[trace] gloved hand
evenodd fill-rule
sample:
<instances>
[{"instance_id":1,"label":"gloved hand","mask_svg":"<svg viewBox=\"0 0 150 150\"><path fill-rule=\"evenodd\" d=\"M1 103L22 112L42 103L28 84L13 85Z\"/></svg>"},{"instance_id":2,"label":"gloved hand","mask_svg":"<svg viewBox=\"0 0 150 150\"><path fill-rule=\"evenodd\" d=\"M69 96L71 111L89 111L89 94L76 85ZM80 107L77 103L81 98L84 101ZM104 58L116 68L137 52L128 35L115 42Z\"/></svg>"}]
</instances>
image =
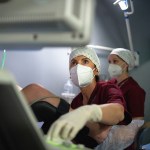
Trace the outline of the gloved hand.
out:
<instances>
[{"instance_id":1,"label":"gloved hand","mask_svg":"<svg viewBox=\"0 0 150 150\"><path fill-rule=\"evenodd\" d=\"M79 130L83 128L85 124L89 121L98 122L100 122L102 118L102 111L100 107L100 106L94 104L92 105L88 105L80 107L62 116L57 120L53 123L49 131L48 130L48 135L47 139L56 141L56 139L60 139L71 140L76 136Z\"/></svg>"}]
</instances>

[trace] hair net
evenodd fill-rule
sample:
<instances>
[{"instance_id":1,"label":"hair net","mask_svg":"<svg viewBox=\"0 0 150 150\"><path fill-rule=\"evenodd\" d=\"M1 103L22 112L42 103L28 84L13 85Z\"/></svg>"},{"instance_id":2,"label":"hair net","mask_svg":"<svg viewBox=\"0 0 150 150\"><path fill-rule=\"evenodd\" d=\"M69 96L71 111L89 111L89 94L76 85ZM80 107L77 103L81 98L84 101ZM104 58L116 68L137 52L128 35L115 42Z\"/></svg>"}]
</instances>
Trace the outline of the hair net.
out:
<instances>
[{"instance_id":1,"label":"hair net","mask_svg":"<svg viewBox=\"0 0 150 150\"><path fill-rule=\"evenodd\" d=\"M96 66L96 69L97 67L99 74L100 72L100 61L94 49L89 47L81 47L73 49L70 55L69 62L70 63L72 59L78 56L82 55L90 59Z\"/></svg>"},{"instance_id":2,"label":"hair net","mask_svg":"<svg viewBox=\"0 0 150 150\"><path fill-rule=\"evenodd\" d=\"M129 70L133 69L135 64L135 60L133 55L131 51L123 48L116 48L115 50L114 48L110 54L114 54L118 56L122 59L127 63L129 67L128 68Z\"/></svg>"}]
</instances>

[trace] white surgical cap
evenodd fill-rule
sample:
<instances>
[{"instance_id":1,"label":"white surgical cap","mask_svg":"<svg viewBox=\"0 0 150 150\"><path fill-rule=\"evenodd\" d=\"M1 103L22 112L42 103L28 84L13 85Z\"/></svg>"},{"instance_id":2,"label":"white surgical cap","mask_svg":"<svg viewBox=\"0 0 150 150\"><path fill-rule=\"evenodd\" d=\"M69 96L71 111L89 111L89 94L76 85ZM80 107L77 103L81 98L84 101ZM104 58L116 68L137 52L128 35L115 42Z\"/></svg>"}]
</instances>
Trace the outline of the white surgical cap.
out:
<instances>
[{"instance_id":1,"label":"white surgical cap","mask_svg":"<svg viewBox=\"0 0 150 150\"><path fill-rule=\"evenodd\" d=\"M80 47L73 49L70 55L69 62L70 63L72 59L78 56L81 56L82 55L90 59L96 66L96 69L97 67L99 74L100 72L100 61L97 55L95 50L93 48L87 47Z\"/></svg>"},{"instance_id":2,"label":"white surgical cap","mask_svg":"<svg viewBox=\"0 0 150 150\"><path fill-rule=\"evenodd\" d=\"M123 48L115 48L117 49L113 49L111 53L110 52L110 56L112 54L114 54L118 56L128 64L128 69L131 70L133 69L135 64L135 60L133 55L131 51Z\"/></svg>"}]
</instances>

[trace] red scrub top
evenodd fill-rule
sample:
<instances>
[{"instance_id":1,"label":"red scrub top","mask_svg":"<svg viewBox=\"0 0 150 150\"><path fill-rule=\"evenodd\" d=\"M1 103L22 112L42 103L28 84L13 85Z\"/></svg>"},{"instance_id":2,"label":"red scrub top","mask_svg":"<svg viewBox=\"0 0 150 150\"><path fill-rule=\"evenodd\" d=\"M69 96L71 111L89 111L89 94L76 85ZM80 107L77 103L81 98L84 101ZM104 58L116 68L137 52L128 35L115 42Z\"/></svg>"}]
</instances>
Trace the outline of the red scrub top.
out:
<instances>
[{"instance_id":1,"label":"red scrub top","mask_svg":"<svg viewBox=\"0 0 150 150\"><path fill-rule=\"evenodd\" d=\"M118 103L122 105L124 107L125 111L125 116L124 120L119 124L128 124L130 123L132 119L131 120L131 116L128 112L126 108L126 103L123 97L122 93L119 88L119 87L114 84L110 82L97 82L97 84L91 95L91 96L88 102L88 105L93 104L99 104L114 103ZM74 109L79 108L77 107L83 106L83 100L82 93L79 93L73 100L71 104L71 107Z\"/></svg>"},{"instance_id":2,"label":"red scrub top","mask_svg":"<svg viewBox=\"0 0 150 150\"><path fill-rule=\"evenodd\" d=\"M143 117L144 115L144 105L146 93L145 93L144 89L142 89L136 81L131 77L130 77L126 79L117 85L120 87L120 88L123 94L124 98L126 102L128 112L131 114L132 118L137 117Z\"/></svg>"},{"instance_id":3,"label":"red scrub top","mask_svg":"<svg viewBox=\"0 0 150 150\"><path fill-rule=\"evenodd\" d=\"M142 89L139 85L132 77L128 77L128 78L119 83L118 85L120 88L122 92L126 102L127 107L127 111L128 110L132 117L132 118L137 117L143 117L144 115L144 105L146 93L145 93L144 89ZM134 143L127 148L124 150L135 150L134 145ZM111 82L116 83L118 82L114 79L115 80L111 80Z\"/></svg>"}]
</instances>

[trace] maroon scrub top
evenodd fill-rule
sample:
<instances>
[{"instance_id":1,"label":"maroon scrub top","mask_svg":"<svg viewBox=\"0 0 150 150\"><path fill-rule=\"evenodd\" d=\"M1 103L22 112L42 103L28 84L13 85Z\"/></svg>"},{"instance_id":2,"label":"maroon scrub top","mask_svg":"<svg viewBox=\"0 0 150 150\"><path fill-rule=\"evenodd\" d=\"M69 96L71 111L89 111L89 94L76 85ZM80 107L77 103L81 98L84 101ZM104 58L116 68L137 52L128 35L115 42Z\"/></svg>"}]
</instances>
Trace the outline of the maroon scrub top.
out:
<instances>
[{"instance_id":1,"label":"maroon scrub top","mask_svg":"<svg viewBox=\"0 0 150 150\"><path fill-rule=\"evenodd\" d=\"M124 107L125 111L125 116L124 120L119 124L128 124L130 123L132 119L131 120L131 116L128 112L126 108L126 103L124 99L121 91L118 86L117 86L114 84L110 82L97 82L97 84L91 95L91 96L88 102L88 105L93 104L100 104L98 105L102 104L113 103L118 103L122 105ZM79 93L73 100L71 104L71 107L74 109L79 108L77 107L83 106L83 100L82 93Z\"/></svg>"},{"instance_id":2,"label":"maroon scrub top","mask_svg":"<svg viewBox=\"0 0 150 150\"><path fill-rule=\"evenodd\" d=\"M122 92L126 102L127 108L127 109L131 115L133 117L131 118L138 117L143 117L144 115L144 105L146 93L140 86L132 77L128 77L128 78L119 83L118 85L120 88ZM134 143L127 148L124 150L135 150L134 145ZM110 81L114 83L116 84L118 82L114 79Z\"/></svg>"},{"instance_id":3,"label":"maroon scrub top","mask_svg":"<svg viewBox=\"0 0 150 150\"><path fill-rule=\"evenodd\" d=\"M131 114L132 118L137 117L143 117L144 115L144 105L146 93L135 80L131 77L130 77L126 79L117 85L120 87L120 88L123 94L124 98L126 102L128 112Z\"/></svg>"}]
</instances>

